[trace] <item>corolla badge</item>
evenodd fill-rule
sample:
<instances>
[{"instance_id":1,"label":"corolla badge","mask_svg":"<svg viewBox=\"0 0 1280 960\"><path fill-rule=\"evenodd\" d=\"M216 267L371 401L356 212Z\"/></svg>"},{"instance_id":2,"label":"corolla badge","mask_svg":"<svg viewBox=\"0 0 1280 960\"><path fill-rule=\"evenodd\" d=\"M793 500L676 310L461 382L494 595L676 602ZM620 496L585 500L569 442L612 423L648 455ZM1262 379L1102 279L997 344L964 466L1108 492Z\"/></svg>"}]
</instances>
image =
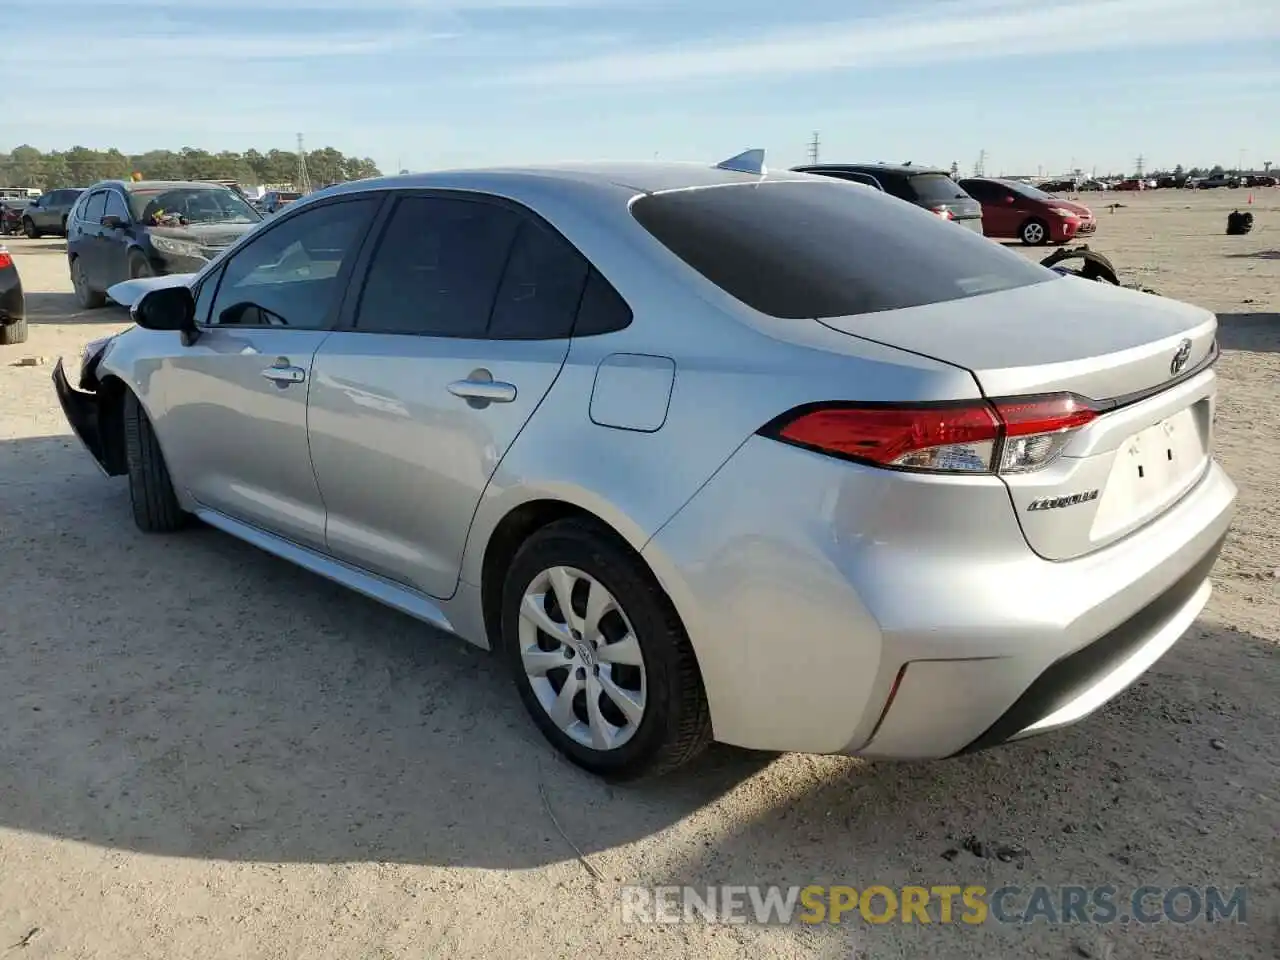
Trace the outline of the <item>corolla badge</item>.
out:
<instances>
[{"instance_id":1,"label":"corolla badge","mask_svg":"<svg viewBox=\"0 0 1280 960\"><path fill-rule=\"evenodd\" d=\"M1190 357L1192 348L1192 342L1188 339L1183 339L1179 345L1170 363L1170 375L1174 376L1181 372L1186 365Z\"/></svg>"},{"instance_id":2,"label":"corolla badge","mask_svg":"<svg viewBox=\"0 0 1280 960\"><path fill-rule=\"evenodd\" d=\"M1038 498L1032 501L1027 507L1027 511L1039 511L1063 508L1093 501L1098 499L1100 490L1094 489L1070 495Z\"/></svg>"}]
</instances>

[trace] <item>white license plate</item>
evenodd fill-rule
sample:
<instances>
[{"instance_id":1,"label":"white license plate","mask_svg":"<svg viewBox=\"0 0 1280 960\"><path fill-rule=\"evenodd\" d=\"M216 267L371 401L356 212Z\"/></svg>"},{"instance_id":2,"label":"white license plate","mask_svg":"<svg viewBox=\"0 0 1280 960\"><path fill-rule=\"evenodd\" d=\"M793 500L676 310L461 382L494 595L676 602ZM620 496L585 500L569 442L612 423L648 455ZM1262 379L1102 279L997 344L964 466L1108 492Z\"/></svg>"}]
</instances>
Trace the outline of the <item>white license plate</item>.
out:
<instances>
[{"instance_id":1,"label":"white license plate","mask_svg":"<svg viewBox=\"0 0 1280 960\"><path fill-rule=\"evenodd\" d=\"M1208 454L1206 437L1198 415L1198 406L1193 406L1139 432L1121 444L1095 515L1094 538L1105 537L1122 527L1132 526L1158 513L1181 496L1198 479Z\"/></svg>"}]
</instances>

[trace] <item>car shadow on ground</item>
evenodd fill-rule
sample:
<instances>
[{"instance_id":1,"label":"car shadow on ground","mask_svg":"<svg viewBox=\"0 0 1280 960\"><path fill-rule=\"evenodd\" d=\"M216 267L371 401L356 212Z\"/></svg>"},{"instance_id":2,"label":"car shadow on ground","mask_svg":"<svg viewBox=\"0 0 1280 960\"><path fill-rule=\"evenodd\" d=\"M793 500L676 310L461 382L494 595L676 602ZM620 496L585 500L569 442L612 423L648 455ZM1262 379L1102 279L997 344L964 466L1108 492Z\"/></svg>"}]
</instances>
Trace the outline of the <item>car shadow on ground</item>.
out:
<instances>
[{"instance_id":1,"label":"car shadow on ground","mask_svg":"<svg viewBox=\"0 0 1280 960\"><path fill-rule=\"evenodd\" d=\"M25 293L26 314L29 324L71 324L104 323L119 324L128 320L128 312L110 301L102 308L87 310L79 306L74 293L41 293Z\"/></svg>"},{"instance_id":2,"label":"car shadow on ground","mask_svg":"<svg viewBox=\"0 0 1280 960\"><path fill-rule=\"evenodd\" d=\"M1233 349L1251 352L1280 352L1280 312L1227 312L1218 314L1219 327L1217 335L1219 343L1224 349Z\"/></svg>"},{"instance_id":3,"label":"car shadow on ground","mask_svg":"<svg viewBox=\"0 0 1280 960\"><path fill-rule=\"evenodd\" d=\"M1231 259L1250 259L1273 260L1280 260L1280 250L1263 250L1253 252L1224 254L1225 257Z\"/></svg>"},{"instance_id":4,"label":"car shadow on ground","mask_svg":"<svg viewBox=\"0 0 1280 960\"><path fill-rule=\"evenodd\" d=\"M1280 659L1272 642L1202 623L1132 691L1082 725L1032 742L930 764L870 764L851 759L769 755L719 747L667 779L624 786L602 783L558 759L536 733L495 658L206 527L150 537L133 529L124 482L102 478L71 436L0 441L0 611L0 826L148 854L257 862L386 862L515 869L573 861L577 850L611 883L994 883L999 880L1193 883L1265 875L1267 851L1261 843L1247 862L1225 862L1213 838L1223 829L1269 835L1277 807L1257 802L1258 769L1274 764L1280 733Z\"/></svg>"}]
</instances>

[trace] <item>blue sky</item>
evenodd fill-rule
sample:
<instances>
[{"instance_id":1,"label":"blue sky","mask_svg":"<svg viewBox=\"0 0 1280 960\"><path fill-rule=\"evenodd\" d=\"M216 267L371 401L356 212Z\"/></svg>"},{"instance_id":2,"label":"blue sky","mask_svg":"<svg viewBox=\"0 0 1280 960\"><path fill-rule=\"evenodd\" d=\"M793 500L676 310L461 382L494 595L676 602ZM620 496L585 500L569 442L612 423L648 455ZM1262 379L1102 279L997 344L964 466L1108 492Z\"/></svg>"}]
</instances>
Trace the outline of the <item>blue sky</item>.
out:
<instances>
[{"instance_id":1,"label":"blue sky","mask_svg":"<svg viewBox=\"0 0 1280 960\"><path fill-rule=\"evenodd\" d=\"M985 148L988 173L1130 168L1140 152L1150 165L1237 163L1280 159L1280 0L875 0L210 0L0 0L0 34L30 37L36 67L3 71L0 150L25 141L43 149L117 146L131 153L161 147L293 149L295 133L304 132L308 148L325 145L374 158L384 170L568 159L719 159L751 146L765 147L772 165L803 163L813 130L821 131L823 160L899 160L969 167Z\"/></svg>"}]
</instances>

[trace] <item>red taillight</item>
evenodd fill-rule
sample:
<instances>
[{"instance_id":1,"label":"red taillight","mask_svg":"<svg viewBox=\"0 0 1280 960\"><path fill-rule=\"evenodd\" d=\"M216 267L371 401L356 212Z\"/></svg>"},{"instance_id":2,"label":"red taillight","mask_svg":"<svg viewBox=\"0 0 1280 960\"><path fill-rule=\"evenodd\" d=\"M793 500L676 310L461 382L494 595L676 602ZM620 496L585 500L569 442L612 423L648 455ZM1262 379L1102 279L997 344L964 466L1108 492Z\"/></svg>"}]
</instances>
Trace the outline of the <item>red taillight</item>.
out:
<instances>
[{"instance_id":1,"label":"red taillight","mask_svg":"<svg viewBox=\"0 0 1280 960\"><path fill-rule=\"evenodd\" d=\"M1099 415L1089 402L1072 394L912 406L838 403L801 408L764 427L761 432L766 436L822 453L894 469L954 473L1023 472L1045 466L1060 454L1071 433Z\"/></svg>"},{"instance_id":2,"label":"red taillight","mask_svg":"<svg viewBox=\"0 0 1280 960\"><path fill-rule=\"evenodd\" d=\"M931 212L945 220L951 220L954 218L952 213L946 205L936 205L930 208Z\"/></svg>"},{"instance_id":3,"label":"red taillight","mask_svg":"<svg viewBox=\"0 0 1280 960\"><path fill-rule=\"evenodd\" d=\"M6 269L13 265L13 259L6 249L0 248L0 269Z\"/></svg>"}]
</instances>

